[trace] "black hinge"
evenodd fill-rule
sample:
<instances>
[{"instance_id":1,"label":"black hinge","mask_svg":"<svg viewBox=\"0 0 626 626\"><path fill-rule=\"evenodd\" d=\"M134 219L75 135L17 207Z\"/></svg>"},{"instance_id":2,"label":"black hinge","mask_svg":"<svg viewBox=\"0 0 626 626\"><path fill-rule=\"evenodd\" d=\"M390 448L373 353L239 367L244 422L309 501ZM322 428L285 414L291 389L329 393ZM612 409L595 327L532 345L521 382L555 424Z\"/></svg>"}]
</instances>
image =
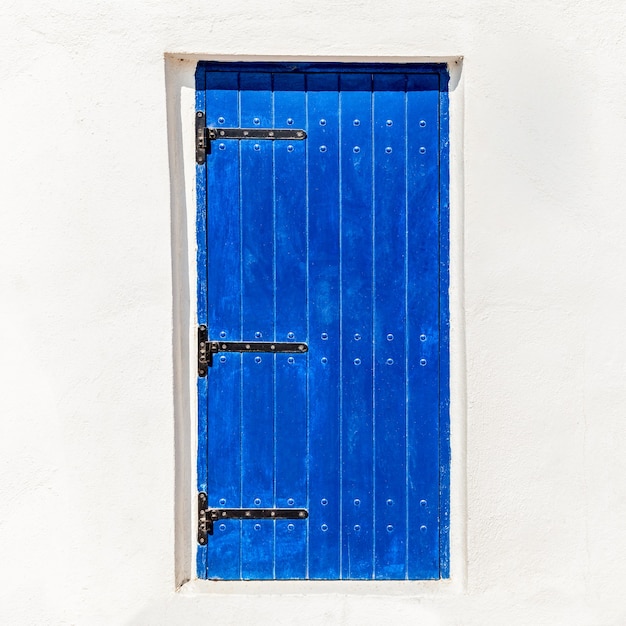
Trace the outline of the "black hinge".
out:
<instances>
[{"instance_id":1,"label":"black hinge","mask_svg":"<svg viewBox=\"0 0 626 626\"><path fill-rule=\"evenodd\" d=\"M208 145L208 141L206 132L205 115L203 111L196 111L196 162L201 165L205 163Z\"/></svg>"},{"instance_id":2,"label":"black hinge","mask_svg":"<svg viewBox=\"0 0 626 626\"><path fill-rule=\"evenodd\" d=\"M199 110L196 114L196 162L201 165L205 163L207 154L210 150L210 140L225 139L245 140L249 139L266 140L290 140L297 141L306 139L307 135L303 129L280 129L258 128L214 128L205 126L205 113Z\"/></svg>"},{"instance_id":3,"label":"black hinge","mask_svg":"<svg viewBox=\"0 0 626 626\"><path fill-rule=\"evenodd\" d=\"M205 545L209 535L213 535L215 522L221 520L233 519L248 520L268 520L283 519L304 520L308 518L308 510L300 508L224 508L214 509L208 508L207 493L201 492L198 495L198 535L197 540L200 545Z\"/></svg>"},{"instance_id":4,"label":"black hinge","mask_svg":"<svg viewBox=\"0 0 626 626\"><path fill-rule=\"evenodd\" d=\"M302 354L308 352L308 344L301 342L256 342L252 341L246 342L218 341L212 341L208 339L206 326L201 324L198 328L198 375L202 377L207 375L207 368L212 366L212 359L213 355L220 352L279 353L297 353Z\"/></svg>"}]
</instances>

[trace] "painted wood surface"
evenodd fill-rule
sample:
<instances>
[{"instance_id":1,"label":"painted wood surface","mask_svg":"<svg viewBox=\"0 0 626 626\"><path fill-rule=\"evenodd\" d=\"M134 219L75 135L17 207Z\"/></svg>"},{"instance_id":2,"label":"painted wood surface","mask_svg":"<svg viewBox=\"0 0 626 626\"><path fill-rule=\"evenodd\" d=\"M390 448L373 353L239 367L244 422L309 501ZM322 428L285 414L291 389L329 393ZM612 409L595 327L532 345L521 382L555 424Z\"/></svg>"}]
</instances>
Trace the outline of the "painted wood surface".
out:
<instances>
[{"instance_id":1,"label":"painted wood surface","mask_svg":"<svg viewBox=\"0 0 626 626\"><path fill-rule=\"evenodd\" d=\"M198 548L198 576L219 579L431 579L447 576L448 467L447 280L447 126L446 74L440 66L256 65L202 63L197 70L197 110L204 110L209 127L305 128L306 141L213 140L206 165L198 166L198 321L208 325L210 339L308 342L308 354L221 354L198 384L199 410L198 489L207 491L210 507L289 507L309 509L308 520L227 520L217 523L207 546Z\"/></svg>"}]
</instances>

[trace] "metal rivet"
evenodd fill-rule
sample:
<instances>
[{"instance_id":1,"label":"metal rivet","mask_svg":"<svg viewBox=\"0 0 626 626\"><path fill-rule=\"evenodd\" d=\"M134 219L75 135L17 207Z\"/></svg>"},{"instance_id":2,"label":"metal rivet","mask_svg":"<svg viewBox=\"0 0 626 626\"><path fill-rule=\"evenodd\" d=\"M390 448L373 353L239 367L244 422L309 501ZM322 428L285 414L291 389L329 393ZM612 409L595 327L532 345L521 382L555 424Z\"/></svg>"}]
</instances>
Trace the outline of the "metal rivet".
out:
<instances>
[{"instance_id":1,"label":"metal rivet","mask_svg":"<svg viewBox=\"0 0 626 626\"><path fill-rule=\"evenodd\" d=\"M386 502L386 503L388 506L392 506L393 505L393 501L392 499L388 499Z\"/></svg>"},{"instance_id":2,"label":"metal rivet","mask_svg":"<svg viewBox=\"0 0 626 626\"><path fill-rule=\"evenodd\" d=\"M254 504L257 506L259 506L261 503L261 499L259 498L255 498L254 500Z\"/></svg>"},{"instance_id":3,"label":"metal rivet","mask_svg":"<svg viewBox=\"0 0 626 626\"><path fill-rule=\"evenodd\" d=\"M420 120L419 125L421 127L425 127L426 125L426 121L424 120Z\"/></svg>"},{"instance_id":4,"label":"metal rivet","mask_svg":"<svg viewBox=\"0 0 626 626\"><path fill-rule=\"evenodd\" d=\"M292 118L287 118L286 123L289 125L293 125L294 121Z\"/></svg>"},{"instance_id":5,"label":"metal rivet","mask_svg":"<svg viewBox=\"0 0 626 626\"><path fill-rule=\"evenodd\" d=\"M295 360L292 356L288 357L288 362L289 364L293 364L295 361Z\"/></svg>"},{"instance_id":6,"label":"metal rivet","mask_svg":"<svg viewBox=\"0 0 626 626\"><path fill-rule=\"evenodd\" d=\"M427 527L425 525L421 525L423 526L420 526L420 530L423 534L424 533L427 531Z\"/></svg>"},{"instance_id":7,"label":"metal rivet","mask_svg":"<svg viewBox=\"0 0 626 626\"><path fill-rule=\"evenodd\" d=\"M300 518L305 518L306 514L304 511L300 511L298 514Z\"/></svg>"},{"instance_id":8,"label":"metal rivet","mask_svg":"<svg viewBox=\"0 0 626 626\"><path fill-rule=\"evenodd\" d=\"M243 134L244 136L248 136L249 135L249 131L245 130L244 129ZM223 135L226 133L224 131L220 131L220 134Z\"/></svg>"},{"instance_id":9,"label":"metal rivet","mask_svg":"<svg viewBox=\"0 0 626 626\"><path fill-rule=\"evenodd\" d=\"M420 154L424 154L426 152L426 148L424 147L420 147L419 150Z\"/></svg>"},{"instance_id":10,"label":"metal rivet","mask_svg":"<svg viewBox=\"0 0 626 626\"><path fill-rule=\"evenodd\" d=\"M226 500L225 498L221 498L219 501L219 504L222 506L226 504Z\"/></svg>"},{"instance_id":11,"label":"metal rivet","mask_svg":"<svg viewBox=\"0 0 626 626\"><path fill-rule=\"evenodd\" d=\"M386 360L386 364L389 365L393 365L394 362L393 359L389 358Z\"/></svg>"},{"instance_id":12,"label":"metal rivet","mask_svg":"<svg viewBox=\"0 0 626 626\"><path fill-rule=\"evenodd\" d=\"M255 151L259 151L260 149L260 144L254 144L254 149Z\"/></svg>"},{"instance_id":13,"label":"metal rivet","mask_svg":"<svg viewBox=\"0 0 626 626\"><path fill-rule=\"evenodd\" d=\"M222 344L222 347L221 345L222 350L226 350L227 349L227 345L226 344Z\"/></svg>"},{"instance_id":14,"label":"metal rivet","mask_svg":"<svg viewBox=\"0 0 626 626\"><path fill-rule=\"evenodd\" d=\"M220 333L220 337L223 338L225 338L227 334L225 331L221 331Z\"/></svg>"},{"instance_id":15,"label":"metal rivet","mask_svg":"<svg viewBox=\"0 0 626 626\"><path fill-rule=\"evenodd\" d=\"M427 503L427 501L422 499L420 502L420 506L425 507L426 507Z\"/></svg>"},{"instance_id":16,"label":"metal rivet","mask_svg":"<svg viewBox=\"0 0 626 626\"><path fill-rule=\"evenodd\" d=\"M353 121L353 125L355 126L359 126L360 124L360 120L356 119Z\"/></svg>"},{"instance_id":17,"label":"metal rivet","mask_svg":"<svg viewBox=\"0 0 626 626\"><path fill-rule=\"evenodd\" d=\"M287 335L287 336L289 339L293 339L295 336L296 335L292 332L288 332Z\"/></svg>"},{"instance_id":18,"label":"metal rivet","mask_svg":"<svg viewBox=\"0 0 626 626\"><path fill-rule=\"evenodd\" d=\"M256 356L255 358L255 362L258 364L261 363L262 360L260 356Z\"/></svg>"},{"instance_id":19,"label":"metal rivet","mask_svg":"<svg viewBox=\"0 0 626 626\"><path fill-rule=\"evenodd\" d=\"M246 511L245 514L246 517L251 517L251 515L250 511ZM224 514L225 516L225 513Z\"/></svg>"},{"instance_id":20,"label":"metal rivet","mask_svg":"<svg viewBox=\"0 0 626 626\"><path fill-rule=\"evenodd\" d=\"M224 524L220 524L219 526L219 530L223 532L224 531L226 530L226 525Z\"/></svg>"},{"instance_id":21,"label":"metal rivet","mask_svg":"<svg viewBox=\"0 0 626 626\"><path fill-rule=\"evenodd\" d=\"M250 348L251 350L251 346L250 344L246 344L245 347L245 348L249 350Z\"/></svg>"},{"instance_id":22,"label":"metal rivet","mask_svg":"<svg viewBox=\"0 0 626 626\"><path fill-rule=\"evenodd\" d=\"M388 524L386 528L387 530L387 531L391 533L393 530L393 525L389 524L389 526Z\"/></svg>"},{"instance_id":23,"label":"metal rivet","mask_svg":"<svg viewBox=\"0 0 626 626\"><path fill-rule=\"evenodd\" d=\"M327 151L327 147L325 145L321 145L323 146L320 146L319 151L323 153Z\"/></svg>"},{"instance_id":24,"label":"metal rivet","mask_svg":"<svg viewBox=\"0 0 626 626\"><path fill-rule=\"evenodd\" d=\"M389 118L386 122L386 125L389 127L393 125L393 121L390 119Z\"/></svg>"},{"instance_id":25,"label":"metal rivet","mask_svg":"<svg viewBox=\"0 0 626 626\"><path fill-rule=\"evenodd\" d=\"M354 364L356 365L360 365L361 363L361 359L359 358L355 358L354 360Z\"/></svg>"},{"instance_id":26,"label":"metal rivet","mask_svg":"<svg viewBox=\"0 0 626 626\"><path fill-rule=\"evenodd\" d=\"M356 498L358 499L354 499L354 505L358 507L361 503L360 499Z\"/></svg>"},{"instance_id":27,"label":"metal rivet","mask_svg":"<svg viewBox=\"0 0 626 626\"><path fill-rule=\"evenodd\" d=\"M271 511L270 514L271 517L275 517L276 513L273 511Z\"/></svg>"},{"instance_id":28,"label":"metal rivet","mask_svg":"<svg viewBox=\"0 0 626 626\"><path fill-rule=\"evenodd\" d=\"M260 331L256 331L258 332L255 332L255 336L256 338L260 338L262 337L262 333Z\"/></svg>"},{"instance_id":29,"label":"metal rivet","mask_svg":"<svg viewBox=\"0 0 626 626\"><path fill-rule=\"evenodd\" d=\"M203 117L203 112L199 111L195 114L200 118Z\"/></svg>"},{"instance_id":30,"label":"metal rivet","mask_svg":"<svg viewBox=\"0 0 626 626\"><path fill-rule=\"evenodd\" d=\"M321 359L321 363L324 364L326 364L328 361L327 357L322 357Z\"/></svg>"},{"instance_id":31,"label":"metal rivet","mask_svg":"<svg viewBox=\"0 0 626 626\"><path fill-rule=\"evenodd\" d=\"M360 152L360 148L359 146L355 146L353 149L354 154L355 153L359 153Z\"/></svg>"},{"instance_id":32,"label":"metal rivet","mask_svg":"<svg viewBox=\"0 0 626 626\"><path fill-rule=\"evenodd\" d=\"M361 340L361 335L359 333L355 333L354 335L354 339L357 341Z\"/></svg>"},{"instance_id":33,"label":"metal rivet","mask_svg":"<svg viewBox=\"0 0 626 626\"><path fill-rule=\"evenodd\" d=\"M275 346L276 345L272 345L271 344L270 349L274 351L276 349Z\"/></svg>"},{"instance_id":34,"label":"metal rivet","mask_svg":"<svg viewBox=\"0 0 626 626\"><path fill-rule=\"evenodd\" d=\"M328 530L328 526L326 524L322 524L321 526L321 530L324 532L326 532Z\"/></svg>"},{"instance_id":35,"label":"metal rivet","mask_svg":"<svg viewBox=\"0 0 626 626\"><path fill-rule=\"evenodd\" d=\"M287 527L289 532L292 532L295 528L294 524L290 523Z\"/></svg>"},{"instance_id":36,"label":"metal rivet","mask_svg":"<svg viewBox=\"0 0 626 626\"><path fill-rule=\"evenodd\" d=\"M325 498L324 497L321 501L322 506L326 506L328 504L328 500Z\"/></svg>"},{"instance_id":37,"label":"metal rivet","mask_svg":"<svg viewBox=\"0 0 626 626\"><path fill-rule=\"evenodd\" d=\"M289 498L287 501L288 505L293 506L295 502L293 498Z\"/></svg>"},{"instance_id":38,"label":"metal rivet","mask_svg":"<svg viewBox=\"0 0 626 626\"><path fill-rule=\"evenodd\" d=\"M302 137L303 135L303 131L296 131L297 138L298 137Z\"/></svg>"},{"instance_id":39,"label":"metal rivet","mask_svg":"<svg viewBox=\"0 0 626 626\"><path fill-rule=\"evenodd\" d=\"M425 366L427 363L426 359L420 359L420 364L421 366Z\"/></svg>"},{"instance_id":40,"label":"metal rivet","mask_svg":"<svg viewBox=\"0 0 626 626\"><path fill-rule=\"evenodd\" d=\"M390 333L389 332L386 337L388 341L393 341L394 337L394 335Z\"/></svg>"},{"instance_id":41,"label":"metal rivet","mask_svg":"<svg viewBox=\"0 0 626 626\"><path fill-rule=\"evenodd\" d=\"M323 340L327 340L328 338L328 334L324 332L324 333L321 334L322 341Z\"/></svg>"},{"instance_id":42,"label":"metal rivet","mask_svg":"<svg viewBox=\"0 0 626 626\"><path fill-rule=\"evenodd\" d=\"M261 525L257 523L257 524L254 525L254 529L255 531L259 531L261 529Z\"/></svg>"},{"instance_id":43,"label":"metal rivet","mask_svg":"<svg viewBox=\"0 0 626 626\"><path fill-rule=\"evenodd\" d=\"M354 530L358 532L359 532L361 528L358 524L354 526Z\"/></svg>"},{"instance_id":44,"label":"metal rivet","mask_svg":"<svg viewBox=\"0 0 626 626\"><path fill-rule=\"evenodd\" d=\"M385 150L386 153L388 154L392 153L392 148L390 147L386 147Z\"/></svg>"},{"instance_id":45,"label":"metal rivet","mask_svg":"<svg viewBox=\"0 0 626 626\"><path fill-rule=\"evenodd\" d=\"M426 337L427 338L425 334L421 334L419 338L420 338L420 341L426 341Z\"/></svg>"},{"instance_id":46,"label":"metal rivet","mask_svg":"<svg viewBox=\"0 0 626 626\"><path fill-rule=\"evenodd\" d=\"M260 124L260 119L257 117L256 116L253 120L253 123L256 125Z\"/></svg>"},{"instance_id":47,"label":"metal rivet","mask_svg":"<svg viewBox=\"0 0 626 626\"><path fill-rule=\"evenodd\" d=\"M220 362L224 363L225 361L226 363L226 358L225 356L221 356L220 358Z\"/></svg>"},{"instance_id":48,"label":"metal rivet","mask_svg":"<svg viewBox=\"0 0 626 626\"><path fill-rule=\"evenodd\" d=\"M321 118L319 122L320 126L325 126L326 124L326 120Z\"/></svg>"},{"instance_id":49,"label":"metal rivet","mask_svg":"<svg viewBox=\"0 0 626 626\"><path fill-rule=\"evenodd\" d=\"M301 352L304 352L306 350L306 346L304 345L299 345L298 348Z\"/></svg>"},{"instance_id":50,"label":"metal rivet","mask_svg":"<svg viewBox=\"0 0 626 626\"><path fill-rule=\"evenodd\" d=\"M293 152L294 148L294 146L290 144L290 145L287 146L287 151L289 152Z\"/></svg>"},{"instance_id":51,"label":"metal rivet","mask_svg":"<svg viewBox=\"0 0 626 626\"><path fill-rule=\"evenodd\" d=\"M220 143L218 147L219 147L219 150L225 150L225 146L226 147L224 143Z\"/></svg>"},{"instance_id":52,"label":"metal rivet","mask_svg":"<svg viewBox=\"0 0 626 626\"><path fill-rule=\"evenodd\" d=\"M221 124L225 123L225 118L223 117L219 117L217 121Z\"/></svg>"}]
</instances>

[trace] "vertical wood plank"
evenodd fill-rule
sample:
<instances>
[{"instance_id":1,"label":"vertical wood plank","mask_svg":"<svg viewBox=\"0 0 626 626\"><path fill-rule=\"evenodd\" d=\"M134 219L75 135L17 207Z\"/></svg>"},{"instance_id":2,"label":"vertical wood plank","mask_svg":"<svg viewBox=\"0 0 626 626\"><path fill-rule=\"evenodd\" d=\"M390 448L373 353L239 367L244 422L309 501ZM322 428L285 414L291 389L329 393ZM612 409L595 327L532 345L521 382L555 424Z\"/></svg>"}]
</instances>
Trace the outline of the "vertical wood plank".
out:
<instances>
[{"instance_id":1,"label":"vertical wood plank","mask_svg":"<svg viewBox=\"0 0 626 626\"><path fill-rule=\"evenodd\" d=\"M306 143L302 141L279 141L274 143L275 179L275 214L276 341L307 341L306 308L307 304L306 179ZM306 355L276 354L276 400L275 455L276 469L275 506L307 508L307 456ZM307 525L304 521L276 520L275 575L278 579L306 578L306 547ZM274 128L304 128L306 124L306 100L303 74L280 74L274 74Z\"/></svg>"},{"instance_id":2,"label":"vertical wood plank","mask_svg":"<svg viewBox=\"0 0 626 626\"><path fill-rule=\"evenodd\" d=\"M206 275L207 265L206 261L207 249L207 200L206 185L207 169L205 165L196 165L196 231L197 245L196 262L198 275L196 292L197 304L197 319L198 325L207 323L207 279ZM207 413L207 398L208 382L207 378L197 377L198 410L198 439L196 464L197 472L197 492L207 492L207 456L208 452ZM196 83L195 106L196 113L205 113L206 81L206 71L202 68L198 68L196 72ZM199 577L207 577L207 567L208 545L197 547L196 562L196 567Z\"/></svg>"},{"instance_id":3,"label":"vertical wood plank","mask_svg":"<svg viewBox=\"0 0 626 626\"><path fill-rule=\"evenodd\" d=\"M339 236L340 201L338 171L339 149L338 100L338 75L332 74L311 74L307 76L307 125L309 282L308 308L309 322L308 386L309 394L309 515L308 576L312 579L336 579L340 577L341 528L340 509L340 412L339 391L341 383L340 372L340 351Z\"/></svg>"},{"instance_id":4,"label":"vertical wood plank","mask_svg":"<svg viewBox=\"0 0 626 626\"><path fill-rule=\"evenodd\" d=\"M372 353L373 340L372 325L372 271L373 267L372 244L372 79L370 74L345 74L340 76L341 140L341 155L340 168L342 205L341 228L342 368L342 507L343 513L342 578L367 579L373 576L373 456L374 452L373 431L373 395L372 384L374 373Z\"/></svg>"},{"instance_id":5,"label":"vertical wood plank","mask_svg":"<svg viewBox=\"0 0 626 626\"><path fill-rule=\"evenodd\" d=\"M274 265L273 148L271 141L240 141L241 159L241 192L242 310L242 340L272 339L274 335L275 282ZM274 503L274 354L243 354L242 423L241 445L242 455L242 507L272 507ZM274 576L274 522L269 519L242 523L242 579L268 579ZM271 128L272 111L271 73L241 73L240 78L240 127Z\"/></svg>"},{"instance_id":6,"label":"vertical wood plank","mask_svg":"<svg viewBox=\"0 0 626 626\"><path fill-rule=\"evenodd\" d=\"M237 188L239 184L239 151L236 142L226 142L213 146L207 159L208 182L207 191L209 199L207 207L207 264L208 338L239 338L241 295L237 284L241 269L239 249L240 214L238 194L233 194L224 181ZM240 480L241 462L239 425L241 409L240 391L241 369L238 355L214 358L214 366L208 371L207 418L208 457L206 466L208 503L210 507L229 506L238 507L241 501ZM206 118L208 126L225 126L238 123L238 77L236 73L209 73L206 78ZM240 523L235 521L217 524L215 538L209 538L208 571L210 578L237 578L240 574Z\"/></svg>"},{"instance_id":7,"label":"vertical wood plank","mask_svg":"<svg viewBox=\"0 0 626 626\"><path fill-rule=\"evenodd\" d=\"M450 203L449 194L449 77L448 72L441 68L439 72L439 152L440 156L439 167L439 350L439 463L440 470L439 479L439 549L440 578L449 578L450 574L450 453L450 355L449 268Z\"/></svg>"},{"instance_id":8,"label":"vertical wood plank","mask_svg":"<svg viewBox=\"0 0 626 626\"><path fill-rule=\"evenodd\" d=\"M374 177L375 225L374 282L375 304L374 314L375 378L375 501L375 579L401 579L406 577L406 480L406 443L405 430L406 396L405 373L406 304L405 259L406 237L406 153L405 96L406 78L403 74L379 75L374 75Z\"/></svg>"},{"instance_id":9,"label":"vertical wood plank","mask_svg":"<svg viewBox=\"0 0 626 626\"><path fill-rule=\"evenodd\" d=\"M408 216L409 250L408 264L408 311L411 321L408 333L408 465L409 579L430 579L439 577L439 531L438 526L439 504L439 217L439 210L438 75L410 75L408 82L408 124L411 129L408 143L409 189Z\"/></svg>"}]
</instances>

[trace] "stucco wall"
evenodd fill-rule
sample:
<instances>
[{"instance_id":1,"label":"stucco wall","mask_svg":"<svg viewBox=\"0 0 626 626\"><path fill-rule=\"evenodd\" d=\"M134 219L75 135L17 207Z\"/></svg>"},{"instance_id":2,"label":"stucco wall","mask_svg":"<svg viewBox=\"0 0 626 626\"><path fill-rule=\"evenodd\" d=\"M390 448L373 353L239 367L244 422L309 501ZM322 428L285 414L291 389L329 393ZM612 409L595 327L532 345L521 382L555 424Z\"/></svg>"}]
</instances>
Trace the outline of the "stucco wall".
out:
<instances>
[{"instance_id":1,"label":"stucco wall","mask_svg":"<svg viewBox=\"0 0 626 626\"><path fill-rule=\"evenodd\" d=\"M225 624L565 624L626 624L626 557L625 352L626 265L624 261L626 96L623 2L383 2L235 1L218 6L210 3L45 1L3 3L0 7L0 104L2 131L0 238L0 349L2 389L0 396L0 623L9 624L193 624L216 620ZM452 170L452 579L440 583L199 584L193 578L191 527L195 413L188 341L193 315L193 169L192 126L193 70L197 59L443 60L451 62Z\"/></svg>"}]
</instances>

